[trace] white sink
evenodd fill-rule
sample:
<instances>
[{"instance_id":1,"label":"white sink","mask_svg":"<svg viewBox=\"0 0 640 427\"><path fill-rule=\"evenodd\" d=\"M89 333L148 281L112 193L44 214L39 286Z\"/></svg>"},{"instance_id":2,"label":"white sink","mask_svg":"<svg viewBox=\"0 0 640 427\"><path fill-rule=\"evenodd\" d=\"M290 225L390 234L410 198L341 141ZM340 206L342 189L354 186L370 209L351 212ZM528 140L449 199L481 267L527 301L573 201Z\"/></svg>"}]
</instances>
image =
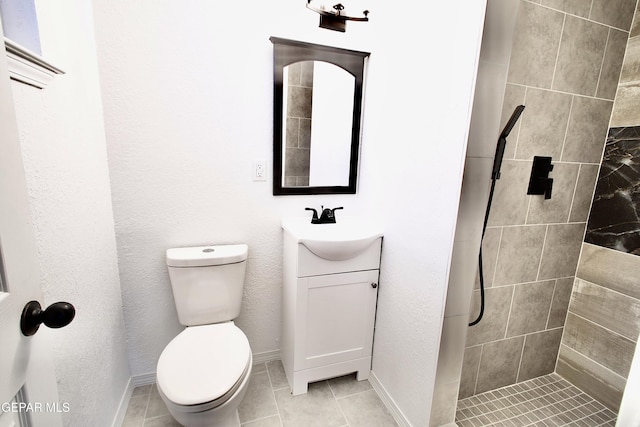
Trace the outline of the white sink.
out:
<instances>
[{"instance_id":1,"label":"white sink","mask_svg":"<svg viewBox=\"0 0 640 427\"><path fill-rule=\"evenodd\" d=\"M340 261L351 259L364 251L374 242L383 235L382 228L372 223L347 217L338 217L336 223L330 224L311 224L310 218L287 218L282 220L282 229L317 256L327 260Z\"/></svg>"}]
</instances>

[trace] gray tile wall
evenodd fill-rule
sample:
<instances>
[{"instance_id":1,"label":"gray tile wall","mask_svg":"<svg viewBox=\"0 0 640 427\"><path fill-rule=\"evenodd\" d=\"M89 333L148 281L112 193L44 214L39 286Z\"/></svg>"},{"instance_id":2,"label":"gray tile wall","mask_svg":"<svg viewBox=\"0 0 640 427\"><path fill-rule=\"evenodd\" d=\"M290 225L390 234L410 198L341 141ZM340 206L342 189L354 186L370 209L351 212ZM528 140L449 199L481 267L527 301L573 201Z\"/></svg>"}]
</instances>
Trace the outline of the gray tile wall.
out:
<instances>
[{"instance_id":1,"label":"gray tile wall","mask_svg":"<svg viewBox=\"0 0 640 427\"><path fill-rule=\"evenodd\" d=\"M468 330L459 395L462 398L553 372L560 349L574 280L590 206L606 137L636 1L626 0L582 2L562 0L521 1L504 100L502 124L506 122L516 105L523 104L527 108L509 137L501 177L497 184L489 224L483 243L483 263L485 274L486 300L485 315L481 322ZM551 156L554 169L550 175L554 180L552 199L526 195L533 156ZM622 351L632 346L628 336L607 342ZM476 284L471 307L471 318L475 318L479 308L479 292ZM571 332L580 335L581 328L572 320L578 314L569 314ZM612 375L625 371L625 361L612 367Z\"/></svg>"},{"instance_id":2,"label":"gray tile wall","mask_svg":"<svg viewBox=\"0 0 640 427\"><path fill-rule=\"evenodd\" d=\"M640 257L626 249L623 244L608 244L609 249L598 239L590 238L589 240L602 246L584 243L570 302L556 370L562 375L616 411L619 407L640 331L640 289L637 284L640 277ZM637 107L640 100L640 28L638 21L639 15L636 10L635 19L631 28L610 123L612 128L623 126L631 127L640 125L640 111ZM607 220L612 224L625 221L620 215L620 211L601 197L595 210L599 220ZM618 13L615 22L629 22L629 14ZM607 158L603 162L603 171L611 170L612 165L606 166ZM624 175L624 180L639 179ZM604 4L598 4L600 14Z\"/></svg>"},{"instance_id":3,"label":"gray tile wall","mask_svg":"<svg viewBox=\"0 0 640 427\"><path fill-rule=\"evenodd\" d=\"M285 173L285 186L309 186L310 150L313 76L313 61L305 61L292 64L287 67L288 74L287 87L288 93L287 97L286 128Z\"/></svg>"}]
</instances>

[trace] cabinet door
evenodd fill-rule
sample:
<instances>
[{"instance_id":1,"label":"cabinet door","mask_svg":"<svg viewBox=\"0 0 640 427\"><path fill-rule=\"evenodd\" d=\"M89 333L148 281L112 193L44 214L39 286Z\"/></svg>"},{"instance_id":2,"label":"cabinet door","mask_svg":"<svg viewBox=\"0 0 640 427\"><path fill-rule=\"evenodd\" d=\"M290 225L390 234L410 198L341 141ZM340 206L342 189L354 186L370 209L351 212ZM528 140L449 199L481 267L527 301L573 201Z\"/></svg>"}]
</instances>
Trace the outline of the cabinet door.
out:
<instances>
[{"instance_id":1,"label":"cabinet door","mask_svg":"<svg viewBox=\"0 0 640 427\"><path fill-rule=\"evenodd\" d=\"M298 279L297 319L295 347L295 370L306 369L371 356L377 296L378 270L365 271L319 276Z\"/></svg>"}]
</instances>

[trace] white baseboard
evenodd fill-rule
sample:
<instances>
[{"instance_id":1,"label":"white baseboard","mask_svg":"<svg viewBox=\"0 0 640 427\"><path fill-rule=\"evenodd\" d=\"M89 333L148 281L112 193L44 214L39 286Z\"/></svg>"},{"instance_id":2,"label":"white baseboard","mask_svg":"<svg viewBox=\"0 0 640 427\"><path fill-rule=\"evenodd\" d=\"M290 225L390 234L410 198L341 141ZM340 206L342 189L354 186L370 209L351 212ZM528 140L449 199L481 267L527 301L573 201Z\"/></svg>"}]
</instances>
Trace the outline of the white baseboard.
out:
<instances>
[{"instance_id":1,"label":"white baseboard","mask_svg":"<svg viewBox=\"0 0 640 427\"><path fill-rule=\"evenodd\" d=\"M372 370L369 377L369 381L376 392L384 404L391 413L397 423L401 427L412 427L411 425L391 396L390 396L373 371Z\"/></svg>"},{"instance_id":2,"label":"white baseboard","mask_svg":"<svg viewBox=\"0 0 640 427\"><path fill-rule=\"evenodd\" d=\"M122 396L111 427L121 427L123 423L129 404L135 385L133 385L133 380L134 379L130 378Z\"/></svg>"},{"instance_id":3,"label":"white baseboard","mask_svg":"<svg viewBox=\"0 0 640 427\"><path fill-rule=\"evenodd\" d=\"M155 384L156 380L156 374L155 372L151 372L146 374L138 375L132 377L131 381L135 389L136 386L137 387L146 385Z\"/></svg>"},{"instance_id":4,"label":"white baseboard","mask_svg":"<svg viewBox=\"0 0 640 427\"><path fill-rule=\"evenodd\" d=\"M279 350L266 351L268 352L254 353L253 356L253 365L257 364L280 360L281 358L280 354L280 350Z\"/></svg>"}]
</instances>

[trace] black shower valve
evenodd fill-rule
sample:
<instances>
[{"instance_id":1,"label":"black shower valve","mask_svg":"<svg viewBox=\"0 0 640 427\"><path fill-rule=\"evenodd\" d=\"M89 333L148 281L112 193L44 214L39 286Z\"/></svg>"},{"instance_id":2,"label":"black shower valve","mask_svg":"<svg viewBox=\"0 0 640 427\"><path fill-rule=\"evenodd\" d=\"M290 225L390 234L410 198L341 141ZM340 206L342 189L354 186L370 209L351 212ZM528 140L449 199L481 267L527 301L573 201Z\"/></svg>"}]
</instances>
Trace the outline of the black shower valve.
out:
<instances>
[{"instance_id":1,"label":"black shower valve","mask_svg":"<svg viewBox=\"0 0 640 427\"><path fill-rule=\"evenodd\" d=\"M544 199L550 199L552 194L553 178L549 178L549 174L555 166L551 164L552 157L534 156L533 163L527 194L532 195L544 195Z\"/></svg>"}]
</instances>

